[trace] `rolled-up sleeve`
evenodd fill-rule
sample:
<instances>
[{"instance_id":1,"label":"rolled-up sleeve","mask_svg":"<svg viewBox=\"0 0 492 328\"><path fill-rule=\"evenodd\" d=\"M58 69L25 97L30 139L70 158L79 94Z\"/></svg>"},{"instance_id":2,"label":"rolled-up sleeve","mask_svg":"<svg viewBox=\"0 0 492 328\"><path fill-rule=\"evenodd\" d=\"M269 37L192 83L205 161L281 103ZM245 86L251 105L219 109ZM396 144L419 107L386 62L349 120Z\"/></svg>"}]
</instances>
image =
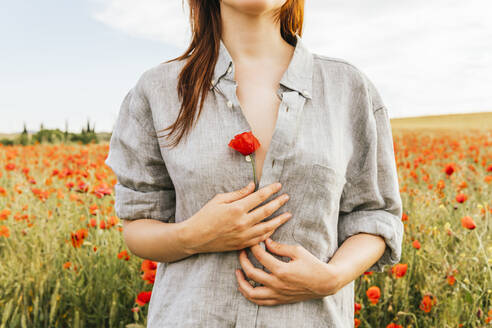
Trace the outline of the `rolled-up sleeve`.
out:
<instances>
[{"instance_id":1,"label":"rolled-up sleeve","mask_svg":"<svg viewBox=\"0 0 492 328\"><path fill-rule=\"evenodd\" d=\"M110 140L108 156L105 162L112 170L116 176L117 182L114 187L115 193L115 214L121 219L133 220L138 219L153 219L168 222L175 216L175 190L162 157L148 101L142 91L138 82L126 95L121 105L119 112Z\"/></svg>"},{"instance_id":2,"label":"rolled-up sleeve","mask_svg":"<svg viewBox=\"0 0 492 328\"><path fill-rule=\"evenodd\" d=\"M399 186L394 152L392 135L388 112L373 84L367 80L371 107L368 115L358 121L352 135L355 140L353 150L353 154L348 167L346 175L347 180L341 196L338 229L338 247L349 237L359 233L368 233L381 236L387 244L384 253L380 259L370 267L367 271L383 272L385 264L393 265L399 262L401 257L404 227L401 220L402 212L402 202L399 191Z\"/></svg>"}]
</instances>

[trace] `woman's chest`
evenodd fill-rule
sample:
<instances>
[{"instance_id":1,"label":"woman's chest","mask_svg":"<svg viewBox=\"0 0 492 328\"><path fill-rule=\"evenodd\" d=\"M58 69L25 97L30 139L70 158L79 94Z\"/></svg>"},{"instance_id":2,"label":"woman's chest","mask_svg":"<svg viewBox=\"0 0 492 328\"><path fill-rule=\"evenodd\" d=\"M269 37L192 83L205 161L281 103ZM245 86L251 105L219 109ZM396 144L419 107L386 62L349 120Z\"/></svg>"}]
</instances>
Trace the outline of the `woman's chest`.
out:
<instances>
[{"instance_id":1,"label":"woman's chest","mask_svg":"<svg viewBox=\"0 0 492 328\"><path fill-rule=\"evenodd\" d=\"M297 91L280 88L278 93L282 98L275 113L270 113L264 117L267 123L257 123L260 118L257 114L248 116L241 108L233 84L224 84L220 91L210 92L205 99L203 110L195 125L186 138L176 148L160 148L171 178L177 191L197 191L211 198L217 193L228 192L242 188L254 178L252 161L228 145L235 135L248 131L260 131L263 136L262 140L267 140L268 147L264 147L261 161L262 171L259 188L278 181L285 185L304 186L312 181L307 175L316 165L328 168L325 175L317 176L328 180L334 176L343 175L344 164L341 160L343 151L342 129L336 108L331 108L329 103L322 103L306 98ZM170 108L153 108L156 129L161 130L173 122L158 115Z\"/></svg>"}]
</instances>

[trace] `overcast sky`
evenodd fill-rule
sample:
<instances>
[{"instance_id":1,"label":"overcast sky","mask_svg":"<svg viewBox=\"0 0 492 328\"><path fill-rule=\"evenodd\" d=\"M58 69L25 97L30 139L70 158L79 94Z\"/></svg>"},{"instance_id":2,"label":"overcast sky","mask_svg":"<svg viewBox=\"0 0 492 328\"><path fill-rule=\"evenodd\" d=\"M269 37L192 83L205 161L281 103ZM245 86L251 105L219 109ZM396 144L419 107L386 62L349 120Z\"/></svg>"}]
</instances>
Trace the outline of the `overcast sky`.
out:
<instances>
[{"instance_id":1,"label":"overcast sky","mask_svg":"<svg viewBox=\"0 0 492 328\"><path fill-rule=\"evenodd\" d=\"M24 121L29 130L37 130L41 122L48 128L64 128L66 119L70 130L77 131L89 121L96 124L96 131L111 131L123 98L144 70L181 54L189 39L187 9L183 11L180 0L76 0L70 1L0 0L2 5L0 13L0 37L2 41L0 55L0 132L16 132L21 130ZM402 117L441 114L492 111L492 21L489 14L492 10L492 2L485 0L456 1L452 0L415 1L365 0L306 0L303 40L312 52L349 61L363 71L375 84L388 108L391 117Z\"/></svg>"}]
</instances>

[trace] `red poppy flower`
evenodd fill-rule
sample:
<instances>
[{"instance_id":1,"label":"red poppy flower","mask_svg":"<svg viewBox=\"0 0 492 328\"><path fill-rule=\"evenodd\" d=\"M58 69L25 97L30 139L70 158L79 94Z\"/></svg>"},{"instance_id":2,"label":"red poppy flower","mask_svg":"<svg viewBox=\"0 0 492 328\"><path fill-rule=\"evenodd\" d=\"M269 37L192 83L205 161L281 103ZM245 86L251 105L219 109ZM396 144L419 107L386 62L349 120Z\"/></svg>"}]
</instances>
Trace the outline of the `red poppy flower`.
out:
<instances>
[{"instance_id":1,"label":"red poppy flower","mask_svg":"<svg viewBox=\"0 0 492 328\"><path fill-rule=\"evenodd\" d=\"M81 247L86 236L87 238L88 234L88 233L87 229L83 228L81 228L74 233L74 232L71 232L71 239L73 247L77 248Z\"/></svg>"},{"instance_id":2,"label":"red poppy flower","mask_svg":"<svg viewBox=\"0 0 492 328\"><path fill-rule=\"evenodd\" d=\"M422 299L420 304L419 307L422 310L427 313L431 311L432 307L436 302L435 298L431 295L425 295Z\"/></svg>"},{"instance_id":3,"label":"red poppy flower","mask_svg":"<svg viewBox=\"0 0 492 328\"><path fill-rule=\"evenodd\" d=\"M444 169L445 173L449 176L455 172L456 170L454 163L450 163L452 164L447 164Z\"/></svg>"},{"instance_id":4,"label":"red poppy flower","mask_svg":"<svg viewBox=\"0 0 492 328\"><path fill-rule=\"evenodd\" d=\"M156 270L157 268L157 262L145 259L142 263L141 266L141 270L145 272L145 271Z\"/></svg>"},{"instance_id":5,"label":"red poppy flower","mask_svg":"<svg viewBox=\"0 0 492 328\"><path fill-rule=\"evenodd\" d=\"M378 302L381 295L381 293L379 287L375 286L372 286L368 288L366 292L366 295L371 303L374 304L375 304Z\"/></svg>"},{"instance_id":6,"label":"red poppy flower","mask_svg":"<svg viewBox=\"0 0 492 328\"><path fill-rule=\"evenodd\" d=\"M252 152L253 153L261 146L258 140L251 131L247 131L249 132L244 132L240 134L235 135L233 139L231 139L228 145L232 148L238 151L243 155L248 156L252 164L254 181L255 185L255 190L257 183L256 179L255 166L255 160L251 156Z\"/></svg>"},{"instance_id":7,"label":"red poppy flower","mask_svg":"<svg viewBox=\"0 0 492 328\"><path fill-rule=\"evenodd\" d=\"M1 226L0 227L0 237L10 237L10 230L7 226L3 225Z\"/></svg>"},{"instance_id":8,"label":"red poppy flower","mask_svg":"<svg viewBox=\"0 0 492 328\"><path fill-rule=\"evenodd\" d=\"M462 203L468 199L466 198L468 198L466 194L460 193L456 195L456 201L460 203Z\"/></svg>"},{"instance_id":9,"label":"red poppy flower","mask_svg":"<svg viewBox=\"0 0 492 328\"><path fill-rule=\"evenodd\" d=\"M403 328L401 325L393 323L391 323L387 325L386 328Z\"/></svg>"},{"instance_id":10,"label":"red poppy flower","mask_svg":"<svg viewBox=\"0 0 492 328\"><path fill-rule=\"evenodd\" d=\"M130 257L127 251L125 250L123 250L119 253L118 253L117 257L120 259L125 259L123 260L128 261Z\"/></svg>"},{"instance_id":11,"label":"red poppy flower","mask_svg":"<svg viewBox=\"0 0 492 328\"><path fill-rule=\"evenodd\" d=\"M144 291L139 293L135 301L138 305L143 306L149 302L151 297L151 291Z\"/></svg>"},{"instance_id":12,"label":"red poppy flower","mask_svg":"<svg viewBox=\"0 0 492 328\"><path fill-rule=\"evenodd\" d=\"M462 216L461 223L464 228L466 228L472 230L476 228L476 225L473 219L469 216L464 216L463 218Z\"/></svg>"},{"instance_id":13,"label":"red poppy flower","mask_svg":"<svg viewBox=\"0 0 492 328\"><path fill-rule=\"evenodd\" d=\"M400 278L404 276L407 270L408 266L408 264L397 263L392 269L391 268L393 274L397 277L395 278Z\"/></svg>"},{"instance_id":14,"label":"red poppy flower","mask_svg":"<svg viewBox=\"0 0 492 328\"><path fill-rule=\"evenodd\" d=\"M244 132L240 134L235 135L233 139L231 139L228 145L232 148L238 151L242 154L246 156L251 154L261 146L257 138L253 135L251 131L247 131L249 132Z\"/></svg>"},{"instance_id":15,"label":"red poppy flower","mask_svg":"<svg viewBox=\"0 0 492 328\"><path fill-rule=\"evenodd\" d=\"M156 271L154 270L148 270L150 271L145 271L143 275L142 276L142 280L147 281L148 284L154 284L155 280Z\"/></svg>"}]
</instances>

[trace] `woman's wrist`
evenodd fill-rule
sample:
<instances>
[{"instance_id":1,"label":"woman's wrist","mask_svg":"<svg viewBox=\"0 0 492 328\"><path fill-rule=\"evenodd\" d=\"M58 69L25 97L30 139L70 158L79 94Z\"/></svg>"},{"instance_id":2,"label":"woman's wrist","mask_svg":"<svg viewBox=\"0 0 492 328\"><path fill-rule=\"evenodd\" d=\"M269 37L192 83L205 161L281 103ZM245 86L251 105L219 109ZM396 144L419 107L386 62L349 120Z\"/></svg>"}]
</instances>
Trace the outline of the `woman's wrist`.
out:
<instances>
[{"instance_id":1,"label":"woman's wrist","mask_svg":"<svg viewBox=\"0 0 492 328\"><path fill-rule=\"evenodd\" d=\"M194 230L190 224L191 218L188 219L175 224L179 225L178 226L178 239L181 247L185 253L191 256L199 252L193 247L193 241L197 239L194 235Z\"/></svg>"},{"instance_id":2,"label":"woman's wrist","mask_svg":"<svg viewBox=\"0 0 492 328\"><path fill-rule=\"evenodd\" d=\"M322 263L324 270L324 274L320 278L317 284L314 289L316 293L324 296L328 296L336 293L341 287L340 275L338 271L336 266L330 263Z\"/></svg>"}]
</instances>

